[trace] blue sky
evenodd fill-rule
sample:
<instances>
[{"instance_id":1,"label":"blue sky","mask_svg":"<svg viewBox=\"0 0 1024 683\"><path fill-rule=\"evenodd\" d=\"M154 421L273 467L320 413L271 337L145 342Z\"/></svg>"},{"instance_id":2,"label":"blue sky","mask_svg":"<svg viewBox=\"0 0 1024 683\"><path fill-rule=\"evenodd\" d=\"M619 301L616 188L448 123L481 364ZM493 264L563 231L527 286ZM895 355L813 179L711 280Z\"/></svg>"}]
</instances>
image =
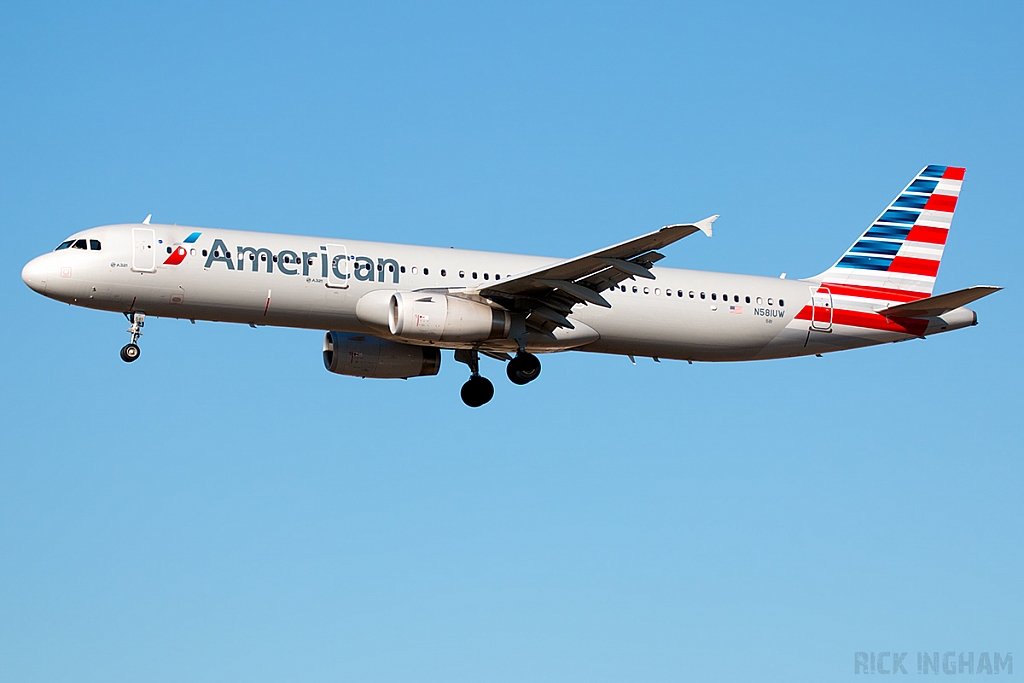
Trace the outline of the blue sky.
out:
<instances>
[{"instance_id":1,"label":"blue sky","mask_svg":"<svg viewBox=\"0 0 1024 683\"><path fill-rule=\"evenodd\" d=\"M1023 11L1019 3L665 4L371 5L228 3L9 3L0 8L0 275L3 449L0 458L0 679L15 681L497 681L852 680L856 651L907 651L911 676L917 651L1020 652L1024 636L1020 318L1020 217ZM153 217L161 222L571 256L673 223L721 213L714 239L691 238L668 249L665 265L799 277L826 269L920 168L931 163L968 167L937 290L996 283L1007 290L976 304L980 326L932 339L830 356L753 364L700 365L575 354L546 357L542 379L524 388L509 385L496 361L482 367L496 382L496 400L474 412L457 399L466 371L446 356L439 378L392 382L333 377L321 366L321 332L147 320L142 359L129 367L116 354L127 339L120 316L66 307L34 294L20 282L20 266L79 228Z\"/></svg>"}]
</instances>

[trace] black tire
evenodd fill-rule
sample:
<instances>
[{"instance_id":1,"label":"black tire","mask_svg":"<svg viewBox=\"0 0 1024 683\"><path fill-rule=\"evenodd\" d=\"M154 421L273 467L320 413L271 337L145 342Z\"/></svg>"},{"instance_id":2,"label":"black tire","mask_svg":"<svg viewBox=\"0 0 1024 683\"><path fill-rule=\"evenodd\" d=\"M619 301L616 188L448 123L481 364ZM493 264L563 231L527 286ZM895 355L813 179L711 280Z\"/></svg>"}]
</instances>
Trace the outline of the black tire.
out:
<instances>
[{"instance_id":1,"label":"black tire","mask_svg":"<svg viewBox=\"0 0 1024 683\"><path fill-rule=\"evenodd\" d=\"M131 343L126 345L121 349L120 354L121 359L125 362L130 363L136 360L140 356L141 352L140 348L137 344Z\"/></svg>"},{"instance_id":2,"label":"black tire","mask_svg":"<svg viewBox=\"0 0 1024 683\"><path fill-rule=\"evenodd\" d=\"M506 370L509 378L514 384L520 385L524 385L534 380L539 376L541 369L541 364L538 358L533 354L525 352L516 355L512 360L508 362Z\"/></svg>"},{"instance_id":3,"label":"black tire","mask_svg":"<svg viewBox=\"0 0 1024 683\"><path fill-rule=\"evenodd\" d=\"M460 393L463 401L466 405L473 408L482 406L488 402L493 398L494 390L493 384L487 379L481 376L477 376L469 379L463 386Z\"/></svg>"}]
</instances>

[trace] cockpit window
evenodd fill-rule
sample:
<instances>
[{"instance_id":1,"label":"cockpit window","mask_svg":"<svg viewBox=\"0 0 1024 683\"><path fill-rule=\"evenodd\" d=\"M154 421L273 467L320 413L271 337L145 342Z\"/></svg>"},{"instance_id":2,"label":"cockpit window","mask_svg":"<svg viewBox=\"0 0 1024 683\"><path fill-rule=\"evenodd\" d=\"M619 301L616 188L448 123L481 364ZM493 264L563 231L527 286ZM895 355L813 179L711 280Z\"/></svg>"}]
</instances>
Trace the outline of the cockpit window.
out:
<instances>
[{"instance_id":1,"label":"cockpit window","mask_svg":"<svg viewBox=\"0 0 1024 683\"><path fill-rule=\"evenodd\" d=\"M74 240L67 240L69 241L62 242L55 250L55 251L69 248L72 244Z\"/></svg>"},{"instance_id":2,"label":"cockpit window","mask_svg":"<svg viewBox=\"0 0 1024 683\"><path fill-rule=\"evenodd\" d=\"M88 241L90 250L98 251L101 250L101 244L99 240L92 239Z\"/></svg>"},{"instance_id":3,"label":"cockpit window","mask_svg":"<svg viewBox=\"0 0 1024 683\"><path fill-rule=\"evenodd\" d=\"M79 249L83 249L83 250L87 249L86 240L84 239L76 240L72 246L72 248Z\"/></svg>"}]
</instances>

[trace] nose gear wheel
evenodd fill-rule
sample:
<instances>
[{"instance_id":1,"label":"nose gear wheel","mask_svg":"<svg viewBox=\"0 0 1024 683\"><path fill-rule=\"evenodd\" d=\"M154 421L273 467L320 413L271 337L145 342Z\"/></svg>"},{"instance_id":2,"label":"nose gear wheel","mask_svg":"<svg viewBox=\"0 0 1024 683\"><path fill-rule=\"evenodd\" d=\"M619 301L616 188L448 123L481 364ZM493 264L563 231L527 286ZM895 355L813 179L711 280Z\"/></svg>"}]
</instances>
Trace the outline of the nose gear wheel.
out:
<instances>
[{"instance_id":1,"label":"nose gear wheel","mask_svg":"<svg viewBox=\"0 0 1024 683\"><path fill-rule=\"evenodd\" d=\"M143 335L142 329L144 325L145 317L145 313L138 311L128 312L124 314L131 324L126 331L130 333L131 337L131 341L121 349L120 354L121 359L125 362L130 363L136 360L141 355L141 350L137 343L138 339Z\"/></svg>"}]
</instances>

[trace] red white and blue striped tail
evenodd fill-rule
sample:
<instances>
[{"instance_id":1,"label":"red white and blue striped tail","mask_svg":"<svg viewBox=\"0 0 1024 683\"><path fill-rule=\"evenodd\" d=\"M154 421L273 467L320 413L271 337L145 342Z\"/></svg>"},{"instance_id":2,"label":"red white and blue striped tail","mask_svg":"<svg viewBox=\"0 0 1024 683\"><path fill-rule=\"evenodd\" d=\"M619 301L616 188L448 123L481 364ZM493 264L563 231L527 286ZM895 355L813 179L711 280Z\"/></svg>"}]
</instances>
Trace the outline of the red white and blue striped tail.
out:
<instances>
[{"instance_id":1,"label":"red white and blue striped tail","mask_svg":"<svg viewBox=\"0 0 1024 683\"><path fill-rule=\"evenodd\" d=\"M820 281L835 293L893 302L911 301L929 296L932 292L966 169L957 167L930 165L924 168L848 250L835 265L812 280Z\"/></svg>"}]
</instances>

